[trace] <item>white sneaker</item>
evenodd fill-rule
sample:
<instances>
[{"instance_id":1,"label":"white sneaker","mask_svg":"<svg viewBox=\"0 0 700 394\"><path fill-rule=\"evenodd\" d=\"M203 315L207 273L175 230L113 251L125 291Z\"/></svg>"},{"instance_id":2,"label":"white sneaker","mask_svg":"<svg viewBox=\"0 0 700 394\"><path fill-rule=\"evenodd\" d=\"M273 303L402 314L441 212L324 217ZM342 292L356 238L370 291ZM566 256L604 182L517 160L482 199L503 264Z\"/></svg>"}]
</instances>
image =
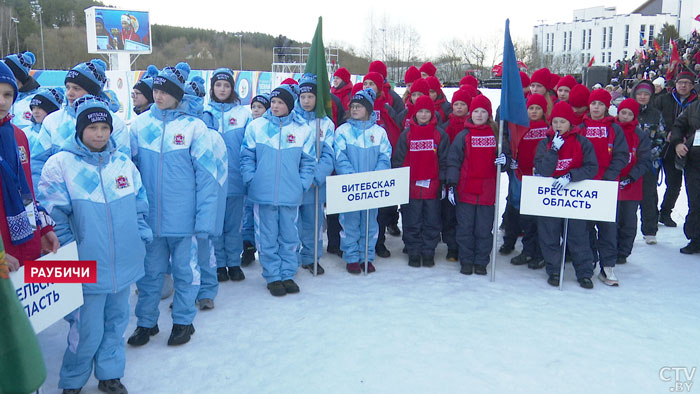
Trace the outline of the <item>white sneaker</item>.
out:
<instances>
[{"instance_id":1,"label":"white sneaker","mask_svg":"<svg viewBox=\"0 0 700 394\"><path fill-rule=\"evenodd\" d=\"M657 244L657 241L655 236L653 235L645 235L643 237L646 243L646 244L653 245Z\"/></svg>"},{"instance_id":2,"label":"white sneaker","mask_svg":"<svg viewBox=\"0 0 700 394\"><path fill-rule=\"evenodd\" d=\"M607 285L612 286L619 286L619 281L615 276L613 267L602 267L602 268L598 276L601 281Z\"/></svg>"}]
</instances>

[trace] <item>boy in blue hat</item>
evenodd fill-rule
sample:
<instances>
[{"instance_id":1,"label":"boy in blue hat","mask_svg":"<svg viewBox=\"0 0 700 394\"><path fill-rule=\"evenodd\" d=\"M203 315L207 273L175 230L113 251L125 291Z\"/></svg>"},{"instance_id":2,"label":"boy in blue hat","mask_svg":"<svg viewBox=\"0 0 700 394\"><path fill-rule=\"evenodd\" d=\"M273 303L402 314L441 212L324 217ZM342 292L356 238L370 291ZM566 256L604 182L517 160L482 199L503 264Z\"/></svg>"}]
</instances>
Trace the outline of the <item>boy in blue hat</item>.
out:
<instances>
[{"instance_id":1,"label":"boy in blue hat","mask_svg":"<svg viewBox=\"0 0 700 394\"><path fill-rule=\"evenodd\" d=\"M88 94L109 100L104 94L103 89L107 80L105 72L106 64L101 59L94 59L77 65L67 73L64 81L66 90L65 96L68 105L49 115L45 118L40 131L38 141L31 152L32 166L32 176L38 178L47 159L55 153L69 148L75 143L74 134L75 136L76 115L74 107L74 101ZM131 157L130 139L128 131L123 121L118 116L111 116L113 128L111 136L115 141L117 149Z\"/></svg>"},{"instance_id":2,"label":"boy in blue hat","mask_svg":"<svg viewBox=\"0 0 700 394\"><path fill-rule=\"evenodd\" d=\"M390 169L392 149L385 130L376 123L376 114L373 109L374 105L375 94L373 90L369 88L357 92L350 101L350 118L336 130L334 143L335 159L335 170L338 175L343 175L371 171ZM366 267L362 263L365 259L365 231L367 216L363 211L340 213L339 220L342 227L341 238L341 248L348 272L352 274L358 274ZM374 272L375 268L372 263L375 256L375 246L379 230L377 219L378 209L371 209L369 216L369 237L367 256L367 273Z\"/></svg>"},{"instance_id":3,"label":"boy in blue hat","mask_svg":"<svg viewBox=\"0 0 700 394\"><path fill-rule=\"evenodd\" d=\"M66 317L71 327L60 373L59 387L66 393L78 393L88 380L95 363L95 376L99 381L98 390L113 393L128 393L120 381L124 375L125 363L124 333L129 320L129 287L143 275L144 243L152 241L152 232L145 220L148 209L147 196L138 170L127 155L116 150L111 134L112 130L112 118L106 102L89 94L75 101L76 123L75 143L66 150L53 155L44 166L38 192L56 223L55 229L62 244L76 240L80 260L97 260L97 283L82 285L84 305Z\"/></svg>"},{"instance_id":4,"label":"boy in blue hat","mask_svg":"<svg viewBox=\"0 0 700 394\"><path fill-rule=\"evenodd\" d=\"M250 112L240 104L240 100L235 88L235 83L232 70L225 68L219 68L214 71L210 83L210 100L205 109L206 122L211 129L216 130L223 138L228 154L228 186L225 209L223 216L223 236L213 239L217 266L217 278L219 282L228 281L241 281L246 278L241 268L242 239L241 232L241 226L244 209L245 189L241 175L241 146L244 136L246 127L252 120Z\"/></svg>"},{"instance_id":5,"label":"boy in blue hat","mask_svg":"<svg viewBox=\"0 0 700 394\"><path fill-rule=\"evenodd\" d=\"M148 110L154 102L152 89L153 79L157 76L159 71L155 65L149 65L145 73L137 83L133 86L131 95L134 114L139 115Z\"/></svg>"},{"instance_id":6,"label":"boy in blue hat","mask_svg":"<svg viewBox=\"0 0 700 394\"><path fill-rule=\"evenodd\" d=\"M27 51L7 56L3 60L10 69L15 77L18 88L18 96L12 108L11 113L13 116L12 122L21 129L23 129L32 124L31 120L32 112L30 108L31 97L35 95L40 87L39 83L30 75L31 68L35 63L35 55L31 52Z\"/></svg>"},{"instance_id":7,"label":"boy in blue hat","mask_svg":"<svg viewBox=\"0 0 700 394\"><path fill-rule=\"evenodd\" d=\"M243 183L247 186L249 199L254 205L255 228L257 248L268 290L274 296L283 296L289 293L298 293L300 289L293 279L298 269L297 251L299 246L299 237L297 227L298 209L303 199L303 194L311 186L314 177L315 163L314 130L296 113L291 111L298 96L290 85L281 85L271 93L271 108L261 117L253 121L246 129L241 151L241 171Z\"/></svg>"},{"instance_id":8,"label":"boy in blue hat","mask_svg":"<svg viewBox=\"0 0 700 394\"><path fill-rule=\"evenodd\" d=\"M334 167L334 159L333 144L335 127L330 117L326 116L320 120L320 133L319 142L317 146L314 132L314 143L317 150L317 159L313 182L311 188L304 193L302 204L299 209L299 215L302 222L298 225L301 242L301 249L299 255L301 267L313 272L314 268L314 239L318 245L318 259L322 256L323 244L322 238L323 206L326 200L326 190L325 186L326 178L332 174ZM294 109L307 123L313 130L317 131L315 108L317 104L317 75L307 73L302 75L299 83L300 95ZM318 213L319 222L318 227L314 228L315 215L314 210L314 204ZM317 274L323 274L325 269L318 263L317 268ZM315 201L315 188L319 188L319 197L318 202Z\"/></svg>"},{"instance_id":9,"label":"boy in blue hat","mask_svg":"<svg viewBox=\"0 0 700 394\"><path fill-rule=\"evenodd\" d=\"M41 126L45 117L61 108L64 100L64 92L63 88L53 88L45 89L43 88L38 90L36 94L31 99L29 103L29 107L31 111L30 124L23 128L29 142L30 150L33 150L33 146L37 143ZM35 179L35 190L38 183L39 179Z\"/></svg>"},{"instance_id":10,"label":"boy in blue hat","mask_svg":"<svg viewBox=\"0 0 700 394\"><path fill-rule=\"evenodd\" d=\"M150 210L146 220L154 233L154 240L146 247L145 276L137 282L138 300L135 311L137 318L137 328L128 340L129 345L138 346L146 344L151 336L158 333L159 304L165 271L171 266L175 290L172 314L173 326L168 345L179 345L188 342L194 331L193 321L196 314L195 301L200 287L200 271L196 259L192 259L192 236L205 240L216 233L217 202L220 185L217 176L218 167L213 148L213 141L204 122L199 119L200 113L193 96L185 94L184 89L190 69L188 63L180 63L175 67L165 67L153 81L154 106L148 111L137 117L130 128L135 139L136 153L134 160L141 173L149 199Z\"/></svg>"}]
</instances>

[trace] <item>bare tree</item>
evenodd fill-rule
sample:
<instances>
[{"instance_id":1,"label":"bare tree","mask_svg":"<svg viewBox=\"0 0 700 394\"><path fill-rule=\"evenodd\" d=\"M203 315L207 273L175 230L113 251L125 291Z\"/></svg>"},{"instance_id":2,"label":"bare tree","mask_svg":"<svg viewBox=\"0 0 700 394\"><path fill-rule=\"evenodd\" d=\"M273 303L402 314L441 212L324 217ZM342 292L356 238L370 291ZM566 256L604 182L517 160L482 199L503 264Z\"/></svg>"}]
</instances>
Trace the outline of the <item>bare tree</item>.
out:
<instances>
[{"instance_id":1,"label":"bare tree","mask_svg":"<svg viewBox=\"0 0 700 394\"><path fill-rule=\"evenodd\" d=\"M452 39L441 42L441 51L438 57L434 62L437 69L437 75L440 80L444 82L457 82L464 76L464 72L468 67L463 56L465 51L465 45L463 41L457 38L452 38Z\"/></svg>"}]
</instances>

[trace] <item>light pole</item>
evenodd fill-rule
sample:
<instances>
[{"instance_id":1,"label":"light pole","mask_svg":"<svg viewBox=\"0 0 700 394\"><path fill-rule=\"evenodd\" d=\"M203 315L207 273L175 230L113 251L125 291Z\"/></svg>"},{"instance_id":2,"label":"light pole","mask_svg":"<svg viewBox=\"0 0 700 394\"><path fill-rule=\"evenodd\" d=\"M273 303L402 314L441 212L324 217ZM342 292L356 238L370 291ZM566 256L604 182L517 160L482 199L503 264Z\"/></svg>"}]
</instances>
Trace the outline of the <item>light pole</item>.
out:
<instances>
[{"instance_id":1,"label":"light pole","mask_svg":"<svg viewBox=\"0 0 700 394\"><path fill-rule=\"evenodd\" d=\"M383 32L383 44L382 48L383 60L386 64L387 59L386 58L386 28L379 28L378 30Z\"/></svg>"},{"instance_id":2,"label":"light pole","mask_svg":"<svg viewBox=\"0 0 700 394\"><path fill-rule=\"evenodd\" d=\"M41 46L42 50L42 68L45 69L45 55L44 44L43 29L42 14L43 12L41 7L39 3L37 1L36 8L39 15L40 33Z\"/></svg>"},{"instance_id":3,"label":"light pole","mask_svg":"<svg viewBox=\"0 0 700 394\"><path fill-rule=\"evenodd\" d=\"M16 38L16 53L19 53L18 34L18 29L19 19L15 18L16 17L11 17L11 20L14 24L15 22Z\"/></svg>"},{"instance_id":4,"label":"light pole","mask_svg":"<svg viewBox=\"0 0 700 394\"><path fill-rule=\"evenodd\" d=\"M242 34L235 34L234 36L238 38L239 38L239 52L240 68L241 72L243 70L242 55Z\"/></svg>"}]
</instances>

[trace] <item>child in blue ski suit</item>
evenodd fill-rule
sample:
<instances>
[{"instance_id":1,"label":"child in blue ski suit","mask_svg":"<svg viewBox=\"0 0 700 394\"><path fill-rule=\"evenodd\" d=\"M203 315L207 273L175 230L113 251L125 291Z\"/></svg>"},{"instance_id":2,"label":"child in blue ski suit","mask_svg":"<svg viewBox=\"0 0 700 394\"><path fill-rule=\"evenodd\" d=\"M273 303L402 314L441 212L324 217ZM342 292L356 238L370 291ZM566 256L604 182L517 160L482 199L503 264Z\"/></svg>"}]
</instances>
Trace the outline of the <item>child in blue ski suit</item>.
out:
<instances>
[{"instance_id":1,"label":"child in blue ski suit","mask_svg":"<svg viewBox=\"0 0 700 394\"><path fill-rule=\"evenodd\" d=\"M153 81L153 89L155 104L150 110L137 116L130 129L136 140L135 161L141 173L148 197L150 209L147 220L154 233L154 241L147 246L145 262L145 277L137 282L138 300L135 311L137 318L137 328L127 342L135 347L148 343L149 337L158 333L159 303L164 274L171 263L175 290L172 315L174 325L167 345L177 345L187 343L194 332L193 321L196 314L195 302L200 284L200 271L196 260L191 259L192 235L202 240L216 234L216 222L218 195L220 185L217 179L217 164L214 156L211 137L206 125L200 119L192 96L184 94L184 87L190 68L186 63L180 63L175 67L165 67Z\"/></svg>"},{"instance_id":2,"label":"child in blue ski suit","mask_svg":"<svg viewBox=\"0 0 700 394\"><path fill-rule=\"evenodd\" d=\"M322 105L324 103L317 103L316 97L317 89L317 76L313 74L304 74L299 81L300 93L299 99L295 106L294 111L304 118L309 126L314 130L314 143L318 157L314 176L314 180L310 189L304 193L302 204L299 209L299 214L301 222L298 228L301 241L301 248L299 259L302 267L312 272L314 268L314 238L318 245L318 259L322 256L323 244L322 238L323 206L326 200L326 190L325 185L326 177L332 174L334 167L333 140L335 127L331 119L327 116L320 120L319 146L316 146L316 133L317 129L315 109L317 104ZM315 188L319 189L319 196L317 206L319 225L314 231L314 225L315 215L314 211L315 197ZM317 274L324 274L324 268L317 263Z\"/></svg>"},{"instance_id":3,"label":"child in blue ski suit","mask_svg":"<svg viewBox=\"0 0 700 394\"><path fill-rule=\"evenodd\" d=\"M29 143L30 151L31 152L39 137L39 133L44 119L50 114L58 110L62 106L64 98L64 90L61 88L43 89L38 90L36 94L30 100L29 108L31 112L30 125L26 126L22 129L27 137ZM39 178L34 181L35 191L37 188Z\"/></svg>"},{"instance_id":4,"label":"child in blue ski suit","mask_svg":"<svg viewBox=\"0 0 700 394\"><path fill-rule=\"evenodd\" d=\"M39 185L39 192L56 224L55 228L62 245L76 240L80 260L97 260L97 283L83 284L83 305L65 318L70 324L70 333L60 373L59 387L69 392L82 388L89 378L94 364L100 390L115 393L127 393L120 381L124 374L125 364L124 332L129 320L129 292L131 284L143 276L144 242L152 241L152 233L145 220L148 209L148 202L139 172L126 154L117 151L110 135L112 128L111 115L106 103L96 97L89 95L75 101L76 133L72 144L65 150L54 155L46 162Z\"/></svg>"},{"instance_id":5,"label":"child in blue ski suit","mask_svg":"<svg viewBox=\"0 0 700 394\"><path fill-rule=\"evenodd\" d=\"M35 55L31 52L27 51L9 55L3 59L3 60L13 73L18 86L18 96L14 103L10 112L13 116L12 123L20 129L24 129L32 124L31 115L32 117L32 111L30 107L30 102L33 96L37 93L40 86L36 80L30 74L31 69L35 62Z\"/></svg>"},{"instance_id":6,"label":"child in blue ski suit","mask_svg":"<svg viewBox=\"0 0 700 394\"><path fill-rule=\"evenodd\" d=\"M220 68L215 70L211 79L210 100L204 111L205 121L210 129L217 130L224 141L228 156L228 188L226 197L225 210L220 213L223 217L223 232L221 236L213 239L217 267L216 274L219 282L228 281L241 281L246 278L241 268L241 257L243 240L241 230L244 208L245 190L241 176L240 155L242 143L246 127L252 119L249 110L240 104L240 100L236 92L233 71L227 68Z\"/></svg>"},{"instance_id":7,"label":"child in blue ski suit","mask_svg":"<svg viewBox=\"0 0 700 394\"><path fill-rule=\"evenodd\" d=\"M298 209L302 202L303 194L310 187L314 177L315 163L314 130L298 114L292 111L298 94L288 85L281 85L271 93L271 108L262 117L252 121L246 130L241 152L241 172L244 184L247 186L249 199L254 205L256 244L268 289L273 296L283 296L289 293L299 293L299 288L293 279L298 269L297 251L299 246L299 237L297 227Z\"/></svg>"},{"instance_id":8,"label":"child in blue ski suit","mask_svg":"<svg viewBox=\"0 0 700 394\"><path fill-rule=\"evenodd\" d=\"M343 175L371 171L390 169L392 149L385 130L380 126L376 124L376 114L373 109L375 94L370 88L358 91L351 100L350 107L350 118L336 130L334 143L335 161L335 170L338 175ZM342 227L341 238L341 248L348 272L352 274L359 274L364 267L365 253L365 228L367 224L367 214L363 211L340 213L339 220ZM369 216L369 244L367 254L367 272L374 272L375 268L372 263L375 253L375 246L379 231L377 219L377 209L371 209Z\"/></svg>"}]
</instances>

